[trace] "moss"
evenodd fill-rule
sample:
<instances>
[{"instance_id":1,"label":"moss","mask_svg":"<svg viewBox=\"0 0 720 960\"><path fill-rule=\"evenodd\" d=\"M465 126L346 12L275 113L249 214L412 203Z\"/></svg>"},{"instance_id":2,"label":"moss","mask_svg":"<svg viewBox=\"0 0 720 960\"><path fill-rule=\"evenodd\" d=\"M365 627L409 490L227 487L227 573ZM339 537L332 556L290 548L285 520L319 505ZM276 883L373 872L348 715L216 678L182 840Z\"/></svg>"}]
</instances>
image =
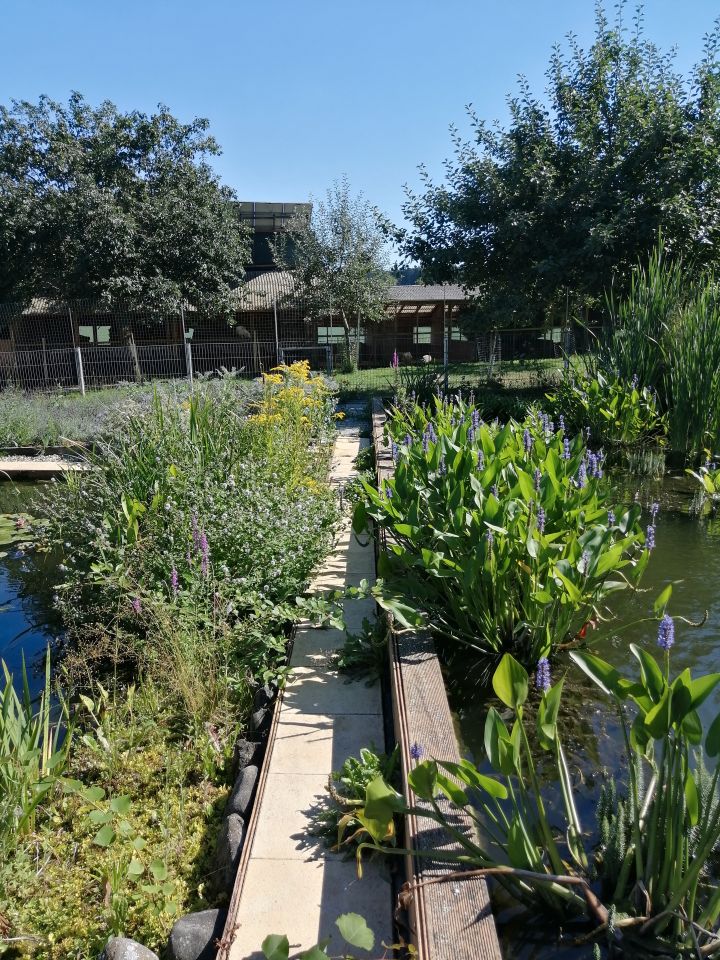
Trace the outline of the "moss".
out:
<instances>
[{"instance_id":1,"label":"moss","mask_svg":"<svg viewBox=\"0 0 720 960\"><path fill-rule=\"evenodd\" d=\"M58 786L44 808L35 834L17 848L13 861L0 867L0 889L3 905L0 910L9 927L8 937L29 937L5 950L4 956L89 960L96 957L111 932L124 933L162 954L171 925L179 914L221 904L227 896L215 889L212 858L229 789L222 766L213 778L207 775L201 750L172 734L169 714L151 715L152 698L141 702L130 714L124 706L111 706L102 728L111 734L84 734L75 746L69 777L81 777L85 788L101 784L106 793L102 801L90 801L84 793ZM111 821L116 837L107 847L94 842L100 823L93 821L118 797L129 797L129 810ZM136 878L128 876L129 862L143 865L144 873Z\"/></svg>"}]
</instances>

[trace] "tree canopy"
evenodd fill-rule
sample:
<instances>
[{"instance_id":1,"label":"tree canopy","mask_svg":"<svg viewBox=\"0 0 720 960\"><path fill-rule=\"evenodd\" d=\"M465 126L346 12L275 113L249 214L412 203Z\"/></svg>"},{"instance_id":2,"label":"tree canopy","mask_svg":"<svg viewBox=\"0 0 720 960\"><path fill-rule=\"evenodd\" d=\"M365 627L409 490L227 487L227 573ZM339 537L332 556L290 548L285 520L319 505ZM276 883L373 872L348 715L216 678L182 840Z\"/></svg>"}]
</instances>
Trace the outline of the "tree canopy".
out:
<instances>
[{"instance_id":1,"label":"tree canopy","mask_svg":"<svg viewBox=\"0 0 720 960\"><path fill-rule=\"evenodd\" d=\"M137 112L122 113L109 101L94 109L76 92L65 106L42 96L37 104L12 101L10 107L0 106L0 302L26 299L32 296L119 299L159 309L175 306L181 299L216 310L226 306L250 256L247 228L239 222L232 191L220 183L206 159L220 151L203 118L182 124L162 105L152 116Z\"/></svg>"},{"instance_id":2,"label":"tree canopy","mask_svg":"<svg viewBox=\"0 0 720 960\"><path fill-rule=\"evenodd\" d=\"M422 167L423 186L418 193L408 192L404 212L410 227L394 231L406 255L420 264L424 277L436 281L454 280L478 291L479 315L486 324L542 324L555 315L599 303L610 286L623 291L635 263L646 260L661 231L666 248L700 267L719 261L720 248L720 21L705 39L703 58L685 79L675 68L675 52L663 53L644 37L641 10L630 29L623 23L622 5L614 24L597 5L595 42L585 51L571 34L566 49L554 48L547 73L546 98L538 99L523 78L517 94L509 98L510 121L506 128L488 125L468 107L473 137L465 142L453 128L454 158L446 162L446 181L435 184Z\"/></svg>"},{"instance_id":3,"label":"tree canopy","mask_svg":"<svg viewBox=\"0 0 720 960\"><path fill-rule=\"evenodd\" d=\"M314 200L311 215L301 210L291 221L286 232L280 234L273 244L273 251L276 262L281 269L292 270L297 278L298 293L302 296L309 311L316 316L332 311L343 323L349 357L350 351L350 332L359 315L364 322L383 319L386 289L393 281L387 265L385 238L373 208L362 196L352 197L348 181L342 180L329 188L325 200Z\"/></svg>"}]
</instances>

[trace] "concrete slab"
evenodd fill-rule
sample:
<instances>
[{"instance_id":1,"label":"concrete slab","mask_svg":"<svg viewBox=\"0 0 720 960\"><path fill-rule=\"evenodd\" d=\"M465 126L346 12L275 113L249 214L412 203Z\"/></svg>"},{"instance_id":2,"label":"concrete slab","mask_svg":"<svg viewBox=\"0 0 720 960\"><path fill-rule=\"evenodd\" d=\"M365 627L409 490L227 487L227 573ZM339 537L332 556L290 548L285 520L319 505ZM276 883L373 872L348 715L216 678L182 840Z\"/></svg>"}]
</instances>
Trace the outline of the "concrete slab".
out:
<instances>
[{"instance_id":1,"label":"concrete slab","mask_svg":"<svg viewBox=\"0 0 720 960\"><path fill-rule=\"evenodd\" d=\"M330 955L343 952L343 942L334 923L338 916L351 911L362 914L376 934L377 950L392 937L392 894L390 884L378 865L370 863L359 881L354 858L345 860L310 833L313 811L326 801L328 775L364 746L384 747L384 734L380 689L359 681L349 682L335 670L333 655L347 639L344 630L314 628L308 623L297 629L291 659L292 673L278 706L279 714L263 792L254 816L254 831L244 873L240 876L224 940L231 945L221 951L222 960L262 960L261 943L269 933L286 933L294 952L310 948L321 939L331 935ZM314 579L311 589L318 594L374 578L374 549L356 541L347 519L337 534L334 550ZM355 428L340 426L330 477L337 490L345 484L354 470L353 462L362 442ZM343 609L352 633L360 631L363 619L374 620L374 601L347 601Z\"/></svg>"}]
</instances>

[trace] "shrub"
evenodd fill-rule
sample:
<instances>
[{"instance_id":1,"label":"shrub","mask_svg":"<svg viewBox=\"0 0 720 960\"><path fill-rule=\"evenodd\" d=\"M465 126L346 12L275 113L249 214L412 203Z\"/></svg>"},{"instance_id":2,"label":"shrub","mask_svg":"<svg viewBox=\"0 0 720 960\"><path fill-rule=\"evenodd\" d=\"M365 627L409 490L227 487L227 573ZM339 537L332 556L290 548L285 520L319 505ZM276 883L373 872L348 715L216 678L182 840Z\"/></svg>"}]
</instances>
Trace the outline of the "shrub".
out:
<instances>
[{"instance_id":1,"label":"shrub","mask_svg":"<svg viewBox=\"0 0 720 960\"><path fill-rule=\"evenodd\" d=\"M504 426L483 424L477 410L460 402L437 401L431 413L418 408L411 417L395 416L388 425L396 460L395 475L378 489L366 483L366 502L355 510L355 529L365 530L370 519L387 531L389 546L381 565L383 604L405 623L424 624L447 640L460 643L493 662L509 650L525 663L533 664L559 643L571 641L609 593L637 582L649 558L637 503L624 510L611 508L600 456L587 448L580 434L572 439L543 416L532 417L520 424L511 420Z\"/></svg>"}]
</instances>

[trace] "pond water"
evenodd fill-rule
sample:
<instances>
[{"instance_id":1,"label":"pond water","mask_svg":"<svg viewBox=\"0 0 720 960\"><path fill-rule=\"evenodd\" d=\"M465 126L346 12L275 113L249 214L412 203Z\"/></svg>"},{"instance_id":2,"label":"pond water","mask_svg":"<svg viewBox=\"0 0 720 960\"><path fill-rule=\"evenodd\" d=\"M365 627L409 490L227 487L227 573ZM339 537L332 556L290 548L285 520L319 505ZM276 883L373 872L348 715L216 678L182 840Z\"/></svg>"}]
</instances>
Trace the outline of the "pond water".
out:
<instances>
[{"instance_id":1,"label":"pond water","mask_svg":"<svg viewBox=\"0 0 720 960\"><path fill-rule=\"evenodd\" d=\"M48 554L20 545L0 546L0 576L0 657L14 676L18 690L21 679L23 656L27 665L29 684L34 696L40 692L44 683L44 658L47 645L54 645L61 635L60 623L52 607L53 588L57 580L57 559ZM0 514L34 513L42 488L39 484L0 482Z\"/></svg>"},{"instance_id":2,"label":"pond water","mask_svg":"<svg viewBox=\"0 0 720 960\"><path fill-rule=\"evenodd\" d=\"M656 653L657 620L653 618L652 603L668 582L675 584L668 610L675 619L676 633L671 659L672 676L689 666L694 676L718 670L720 661L720 517L699 519L688 512L695 490L684 477L667 477L664 481L643 483L640 492L641 502L648 505L655 499L662 505L657 524L656 545L638 593L624 592L609 598L614 620L587 634L588 648L613 664L626 676L635 676L637 663L628 646L634 642ZM574 782L576 801L584 830L595 836L595 805L605 772L618 774L623 768L624 747L620 725L612 704L568 659L559 657L552 664L554 680L567 668L561 715L561 731ZM578 958L592 956L591 947L573 948L571 936L563 938L543 924L499 914L504 957L526 960L554 957ZM457 662L448 667L448 688L463 751L474 759L482 759L485 716L491 698L467 682L467 665ZM716 691L699 710L705 721L720 710L720 691ZM637 481L619 482L619 499L631 500L637 488ZM682 621L681 617L700 625L693 626Z\"/></svg>"}]
</instances>

